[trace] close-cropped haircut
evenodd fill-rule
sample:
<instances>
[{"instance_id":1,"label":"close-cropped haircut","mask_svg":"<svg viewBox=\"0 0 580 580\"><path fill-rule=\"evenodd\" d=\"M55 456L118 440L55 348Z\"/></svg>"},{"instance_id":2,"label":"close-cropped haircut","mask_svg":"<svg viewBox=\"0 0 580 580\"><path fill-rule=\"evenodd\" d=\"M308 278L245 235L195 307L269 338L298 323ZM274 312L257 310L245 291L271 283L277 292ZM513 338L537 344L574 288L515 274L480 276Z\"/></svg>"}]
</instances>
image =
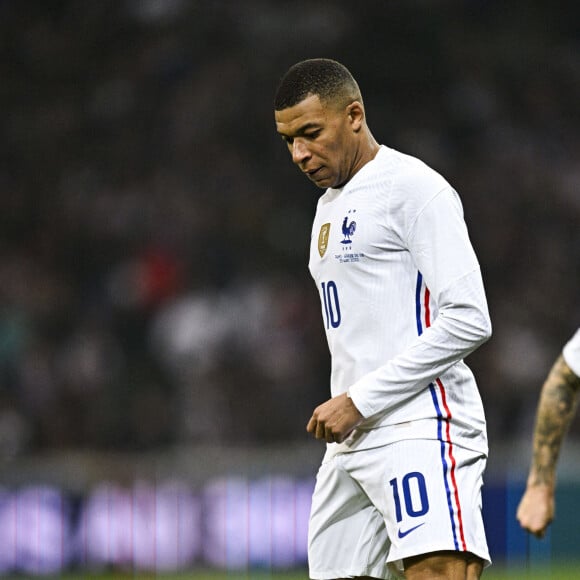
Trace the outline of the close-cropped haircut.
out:
<instances>
[{"instance_id":1,"label":"close-cropped haircut","mask_svg":"<svg viewBox=\"0 0 580 580\"><path fill-rule=\"evenodd\" d=\"M315 58L302 61L295 64L288 70L281 80L275 95L274 105L276 112L294 106L309 96L316 95L323 102L334 101L345 106L355 100L362 101L360 90L356 81L350 72L345 66L334 60L322 58Z\"/></svg>"}]
</instances>

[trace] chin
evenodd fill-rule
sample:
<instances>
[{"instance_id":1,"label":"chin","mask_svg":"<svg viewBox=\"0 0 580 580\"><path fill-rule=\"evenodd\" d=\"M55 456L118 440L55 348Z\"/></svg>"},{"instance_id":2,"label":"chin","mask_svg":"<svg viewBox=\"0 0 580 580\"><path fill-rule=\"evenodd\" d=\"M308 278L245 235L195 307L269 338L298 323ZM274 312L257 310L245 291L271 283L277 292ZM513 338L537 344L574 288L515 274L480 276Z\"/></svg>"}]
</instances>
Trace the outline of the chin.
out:
<instances>
[{"instance_id":1,"label":"chin","mask_svg":"<svg viewBox=\"0 0 580 580\"><path fill-rule=\"evenodd\" d=\"M313 182L316 186L323 189L332 188L338 187L335 182L328 178L322 178L322 179L314 181L313 179Z\"/></svg>"}]
</instances>

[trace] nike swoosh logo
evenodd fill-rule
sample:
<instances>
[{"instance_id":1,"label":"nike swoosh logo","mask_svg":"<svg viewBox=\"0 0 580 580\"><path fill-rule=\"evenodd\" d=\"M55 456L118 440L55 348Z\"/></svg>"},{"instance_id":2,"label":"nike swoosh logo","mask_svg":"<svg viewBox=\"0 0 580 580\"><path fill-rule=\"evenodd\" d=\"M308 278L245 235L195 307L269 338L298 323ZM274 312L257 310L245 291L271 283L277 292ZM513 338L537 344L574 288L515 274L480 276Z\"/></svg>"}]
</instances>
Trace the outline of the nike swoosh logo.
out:
<instances>
[{"instance_id":1,"label":"nike swoosh logo","mask_svg":"<svg viewBox=\"0 0 580 580\"><path fill-rule=\"evenodd\" d=\"M405 531L398 530L398 536L401 540L403 538L423 525L424 525L425 522L422 523L417 525Z\"/></svg>"}]
</instances>

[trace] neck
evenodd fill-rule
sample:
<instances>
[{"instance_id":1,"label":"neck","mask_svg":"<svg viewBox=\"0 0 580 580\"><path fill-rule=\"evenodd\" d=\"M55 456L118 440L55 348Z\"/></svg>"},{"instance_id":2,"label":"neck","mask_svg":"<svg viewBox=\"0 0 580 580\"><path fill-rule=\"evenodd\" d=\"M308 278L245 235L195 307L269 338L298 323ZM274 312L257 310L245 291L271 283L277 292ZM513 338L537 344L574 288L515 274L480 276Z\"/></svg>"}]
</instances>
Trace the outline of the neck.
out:
<instances>
[{"instance_id":1,"label":"neck","mask_svg":"<svg viewBox=\"0 0 580 580\"><path fill-rule=\"evenodd\" d=\"M368 140L365 146L366 151L367 149L367 154L368 158L366 162L371 161L375 157L381 147L370 132L368 134Z\"/></svg>"},{"instance_id":2,"label":"neck","mask_svg":"<svg viewBox=\"0 0 580 580\"><path fill-rule=\"evenodd\" d=\"M368 138L362 142L352 165L353 169L350 176L351 179L361 168L374 159L380 148L378 143L370 133L368 133Z\"/></svg>"}]
</instances>

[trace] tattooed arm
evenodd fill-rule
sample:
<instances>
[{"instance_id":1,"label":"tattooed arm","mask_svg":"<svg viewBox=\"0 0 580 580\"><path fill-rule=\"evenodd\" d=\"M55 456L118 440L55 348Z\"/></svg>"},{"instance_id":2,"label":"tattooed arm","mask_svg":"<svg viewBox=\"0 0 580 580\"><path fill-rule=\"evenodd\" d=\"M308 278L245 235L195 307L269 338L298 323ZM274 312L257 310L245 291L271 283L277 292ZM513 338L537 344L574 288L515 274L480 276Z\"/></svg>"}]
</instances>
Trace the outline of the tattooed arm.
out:
<instances>
[{"instance_id":1,"label":"tattooed arm","mask_svg":"<svg viewBox=\"0 0 580 580\"><path fill-rule=\"evenodd\" d=\"M543 386L537 412L534 434L532 462L527 482L527 486L517 511L517 518L523 528L539 537L543 537L548 526L553 519L555 506L554 497L557 464L562 442L576 411L580 386L580 379L570 368L562 356L559 356L551 370Z\"/></svg>"}]
</instances>

